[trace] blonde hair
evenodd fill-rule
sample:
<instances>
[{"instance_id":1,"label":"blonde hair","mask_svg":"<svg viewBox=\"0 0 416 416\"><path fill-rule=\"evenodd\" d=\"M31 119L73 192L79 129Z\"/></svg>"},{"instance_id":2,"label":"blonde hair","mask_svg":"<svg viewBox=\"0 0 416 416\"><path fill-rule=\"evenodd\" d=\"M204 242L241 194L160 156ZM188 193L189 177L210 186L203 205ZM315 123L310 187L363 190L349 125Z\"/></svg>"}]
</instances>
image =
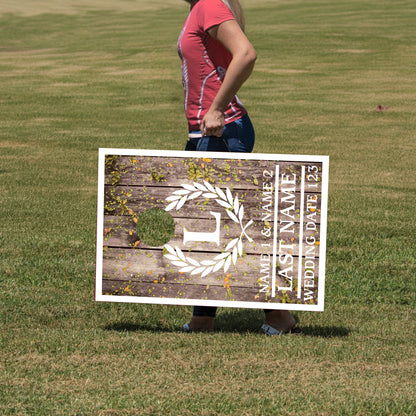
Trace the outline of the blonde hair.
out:
<instances>
[{"instance_id":1,"label":"blonde hair","mask_svg":"<svg viewBox=\"0 0 416 416\"><path fill-rule=\"evenodd\" d=\"M236 20L243 31L245 30L245 20L243 10L239 0L222 0L225 5L231 10ZM187 2L191 4L192 4L193 0L184 0Z\"/></svg>"},{"instance_id":2,"label":"blonde hair","mask_svg":"<svg viewBox=\"0 0 416 416\"><path fill-rule=\"evenodd\" d=\"M245 27L245 20L243 10L239 0L222 0L225 5L227 5L232 12L236 20L240 26L244 33Z\"/></svg>"}]
</instances>

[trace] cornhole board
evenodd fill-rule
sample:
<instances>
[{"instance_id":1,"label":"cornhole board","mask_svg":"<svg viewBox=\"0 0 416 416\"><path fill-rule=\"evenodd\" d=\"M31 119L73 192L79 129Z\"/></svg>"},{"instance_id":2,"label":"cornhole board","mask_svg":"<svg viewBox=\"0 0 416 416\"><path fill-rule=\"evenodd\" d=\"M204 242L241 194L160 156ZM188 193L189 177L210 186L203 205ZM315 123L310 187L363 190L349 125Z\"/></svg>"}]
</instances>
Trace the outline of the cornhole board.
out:
<instances>
[{"instance_id":1,"label":"cornhole board","mask_svg":"<svg viewBox=\"0 0 416 416\"><path fill-rule=\"evenodd\" d=\"M96 281L96 300L100 301L298 310L320 311L324 309L325 263L329 158L325 156L286 155L111 149L99 149Z\"/></svg>"}]
</instances>

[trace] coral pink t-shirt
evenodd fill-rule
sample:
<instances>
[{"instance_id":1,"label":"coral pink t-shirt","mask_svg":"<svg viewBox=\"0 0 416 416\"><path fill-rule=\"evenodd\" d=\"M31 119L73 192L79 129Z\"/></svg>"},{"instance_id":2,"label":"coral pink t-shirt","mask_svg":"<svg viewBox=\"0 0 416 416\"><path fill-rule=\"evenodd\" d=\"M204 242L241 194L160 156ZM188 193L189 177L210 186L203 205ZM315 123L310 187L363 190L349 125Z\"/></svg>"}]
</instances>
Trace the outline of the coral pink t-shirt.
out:
<instances>
[{"instance_id":1,"label":"coral pink t-shirt","mask_svg":"<svg viewBox=\"0 0 416 416\"><path fill-rule=\"evenodd\" d=\"M221 85L227 69L231 61L232 57L222 44L207 34L207 30L226 21L235 19L230 9L220 0L199 0L192 8L185 22L178 40L178 52L182 62L182 77L184 89L184 101L185 113L188 120L189 131L200 130L200 124L204 116L209 109ZM236 95L228 105L224 115L226 124L237 120L246 114L246 110Z\"/></svg>"}]
</instances>

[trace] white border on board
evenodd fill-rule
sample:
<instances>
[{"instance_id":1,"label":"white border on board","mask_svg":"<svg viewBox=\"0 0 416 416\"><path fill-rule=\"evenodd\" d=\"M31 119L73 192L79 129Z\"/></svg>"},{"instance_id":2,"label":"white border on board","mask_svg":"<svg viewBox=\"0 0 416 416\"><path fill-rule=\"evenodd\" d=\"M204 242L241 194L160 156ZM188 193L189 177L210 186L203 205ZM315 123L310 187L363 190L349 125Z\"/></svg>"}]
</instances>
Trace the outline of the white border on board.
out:
<instances>
[{"instance_id":1,"label":"white border on board","mask_svg":"<svg viewBox=\"0 0 416 416\"><path fill-rule=\"evenodd\" d=\"M325 276L327 217L329 160L329 156L252 153L176 151L143 149L99 148L98 172L97 233L96 268L95 300L106 302L135 303L164 304L168 305L207 306L264 309L274 309L306 311L324 311L324 298ZM229 301L186 299L124 296L102 295L103 236L104 220L104 191L105 155L137 156L170 157L195 158L228 159L259 160L305 162L318 162L322 163L321 217L319 269L318 298L318 303L315 305L257 302Z\"/></svg>"}]
</instances>

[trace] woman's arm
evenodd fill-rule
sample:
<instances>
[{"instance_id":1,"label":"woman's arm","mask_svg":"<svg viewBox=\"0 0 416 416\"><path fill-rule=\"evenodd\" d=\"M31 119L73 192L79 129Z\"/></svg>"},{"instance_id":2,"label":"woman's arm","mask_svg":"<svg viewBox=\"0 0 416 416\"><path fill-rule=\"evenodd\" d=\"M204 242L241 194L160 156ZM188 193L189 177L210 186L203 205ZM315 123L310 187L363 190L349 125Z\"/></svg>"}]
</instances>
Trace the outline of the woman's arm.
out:
<instances>
[{"instance_id":1,"label":"woman's arm","mask_svg":"<svg viewBox=\"0 0 416 416\"><path fill-rule=\"evenodd\" d=\"M202 133L208 136L214 135L220 137L222 134L224 126L224 113L229 103L252 72L257 55L255 50L238 24L235 20L228 20L208 30L209 35L219 41L232 55L232 59L226 73L221 86L210 108L204 117L201 123L201 129Z\"/></svg>"}]
</instances>

